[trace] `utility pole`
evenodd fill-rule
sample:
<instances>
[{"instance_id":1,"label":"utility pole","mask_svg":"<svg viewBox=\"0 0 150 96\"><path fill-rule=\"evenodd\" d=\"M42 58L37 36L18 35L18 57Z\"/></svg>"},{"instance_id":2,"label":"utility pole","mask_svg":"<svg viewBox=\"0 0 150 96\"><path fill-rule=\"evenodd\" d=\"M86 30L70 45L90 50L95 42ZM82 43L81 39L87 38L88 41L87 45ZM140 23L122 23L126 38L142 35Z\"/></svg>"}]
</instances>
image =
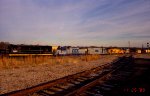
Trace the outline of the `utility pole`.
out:
<instances>
[{"instance_id":1,"label":"utility pole","mask_svg":"<svg viewBox=\"0 0 150 96\"><path fill-rule=\"evenodd\" d=\"M128 50L127 48L128 52L129 54L131 52L130 47L130 41L128 41Z\"/></svg>"},{"instance_id":2,"label":"utility pole","mask_svg":"<svg viewBox=\"0 0 150 96\"><path fill-rule=\"evenodd\" d=\"M128 46L130 49L130 41L128 41Z\"/></svg>"},{"instance_id":3,"label":"utility pole","mask_svg":"<svg viewBox=\"0 0 150 96\"><path fill-rule=\"evenodd\" d=\"M142 50L144 47L142 43L142 45Z\"/></svg>"},{"instance_id":4,"label":"utility pole","mask_svg":"<svg viewBox=\"0 0 150 96\"><path fill-rule=\"evenodd\" d=\"M149 53L150 51L149 47L150 49L149 44L149 43L147 41L147 53Z\"/></svg>"},{"instance_id":5,"label":"utility pole","mask_svg":"<svg viewBox=\"0 0 150 96\"><path fill-rule=\"evenodd\" d=\"M142 47L141 52L144 53L144 47L142 42Z\"/></svg>"}]
</instances>

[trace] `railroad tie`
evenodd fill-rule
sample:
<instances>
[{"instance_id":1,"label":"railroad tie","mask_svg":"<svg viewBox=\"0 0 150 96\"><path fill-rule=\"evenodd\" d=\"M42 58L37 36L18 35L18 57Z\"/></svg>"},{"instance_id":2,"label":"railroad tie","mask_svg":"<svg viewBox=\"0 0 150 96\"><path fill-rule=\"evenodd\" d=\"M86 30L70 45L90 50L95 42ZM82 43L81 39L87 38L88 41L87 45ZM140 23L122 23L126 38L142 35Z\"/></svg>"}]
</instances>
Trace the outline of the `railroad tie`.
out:
<instances>
[{"instance_id":1,"label":"railroad tie","mask_svg":"<svg viewBox=\"0 0 150 96\"><path fill-rule=\"evenodd\" d=\"M63 88L55 87L55 86L49 89L51 89L57 91L62 91Z\"/></svg>"},{"instance_id":2,"label":"railroad tie","mask_svg":"<svg viewBox=\"0 0 150 96\"><path fill-rule=\"evenodd\" d=\"M43 90L36 92L38 94L44 96L49 96L51 95L47 92Z\"/></svg>"},{"instance_id":3,"label":"railroad tie","mask_svg":"<svg viewBox=\"0 0 150 96\"><path fill-rule=\"evenodd\" d=\"M94 93L92 92L87 91L85 92L87 95L94 96L102 96L104 95Z\"/></svg>"}]
</instances>

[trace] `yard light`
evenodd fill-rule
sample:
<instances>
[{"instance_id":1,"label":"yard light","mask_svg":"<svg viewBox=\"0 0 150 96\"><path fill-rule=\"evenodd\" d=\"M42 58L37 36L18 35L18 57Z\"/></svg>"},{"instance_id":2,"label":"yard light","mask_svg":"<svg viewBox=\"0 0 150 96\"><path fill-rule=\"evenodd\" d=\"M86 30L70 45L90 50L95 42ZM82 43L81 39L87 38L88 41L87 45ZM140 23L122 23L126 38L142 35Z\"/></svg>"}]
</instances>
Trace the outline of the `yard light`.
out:
<instances>
[{"instance_id":1,"label":"yard light","mask_svg":"<svg viewBox=\"0 0 150 96\"><path fill-rule=\"evenodd\" d=\"M149 48L149 43L147 43L147 48Z\"/></svg>"}]
</instances>

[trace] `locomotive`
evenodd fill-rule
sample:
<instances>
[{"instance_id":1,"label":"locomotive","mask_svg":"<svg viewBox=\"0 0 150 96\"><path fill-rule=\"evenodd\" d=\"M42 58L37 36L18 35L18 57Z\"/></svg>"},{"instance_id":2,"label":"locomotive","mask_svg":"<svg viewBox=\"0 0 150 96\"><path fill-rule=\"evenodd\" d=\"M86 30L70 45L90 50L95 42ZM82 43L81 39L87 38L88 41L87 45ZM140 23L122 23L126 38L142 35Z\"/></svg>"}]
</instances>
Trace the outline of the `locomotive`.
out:
<instances>
[{"instance_id":1,"label":"locomotive","mask_svg":"<svg viewBox=\"0 0 150 96\"><path fill-rule=\"evenodd\" d=\"M48 46L36 45L29 45L19 44L21 45L7 44L9 45L5 46L5 48L0 48L0 54L3 55L16 56L20 56L35 55L53 55L52 48L52 46Z\"/></svg>"}]
</instances>

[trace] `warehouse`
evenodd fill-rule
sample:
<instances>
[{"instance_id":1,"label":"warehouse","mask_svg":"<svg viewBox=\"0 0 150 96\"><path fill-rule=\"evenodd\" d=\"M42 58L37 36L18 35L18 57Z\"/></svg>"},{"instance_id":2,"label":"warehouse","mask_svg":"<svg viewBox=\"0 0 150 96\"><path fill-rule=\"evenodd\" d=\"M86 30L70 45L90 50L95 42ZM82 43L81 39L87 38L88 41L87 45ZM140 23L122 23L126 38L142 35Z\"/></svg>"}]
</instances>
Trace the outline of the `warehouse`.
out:
<instances>
[{"instance_id":1,"label":"warehouse","mask_svg":"<svg viewBox=\"0 0 150 96\"><path fill-rule=\"evenodd\" d=\"M107 52L106 48L102 47L88 47L88 54L107 54Z\"/></svg>"}]
</instances>

